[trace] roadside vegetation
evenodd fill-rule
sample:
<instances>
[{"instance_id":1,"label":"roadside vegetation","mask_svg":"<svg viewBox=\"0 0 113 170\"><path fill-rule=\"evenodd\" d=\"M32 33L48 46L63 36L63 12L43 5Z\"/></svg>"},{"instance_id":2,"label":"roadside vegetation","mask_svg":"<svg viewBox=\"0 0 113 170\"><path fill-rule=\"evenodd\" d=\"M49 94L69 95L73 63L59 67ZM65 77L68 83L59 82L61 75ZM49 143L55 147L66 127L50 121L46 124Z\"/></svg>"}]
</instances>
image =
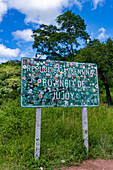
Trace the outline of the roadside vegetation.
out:
<instances>
[{"instance_id":1,"label":"roadside vegetation","mask_svg":"<svg viewBox=\"0 0 113 170\"><path fill-rule=\"evenodd\" d=\"M41 129L41 155L37 161L35 161L34 156L35 132L35 124L36 108L20 108L20 63L15 64L10 61L9 63L3 64L0 65L0 69L1 73L0 75L2 79L0 89L0 96L1 100L0 111L0 169L38 169L41 167L51 169L62 167L69 165L75 165L88 158L92 159L99 158L109 159L113 158L113 106L108 107L107 103L102 103L108 101L106 96L105 89L101 89L100 100L101 102L99 107L88 108L89 148L89 155L86 154L85 149L83 145L82 132L82 108L42 108ZM113 97L113 89L110 88L112 99ZM63 118L63 110L64 112L64 121Z\"/></svg>"}]
</instances>

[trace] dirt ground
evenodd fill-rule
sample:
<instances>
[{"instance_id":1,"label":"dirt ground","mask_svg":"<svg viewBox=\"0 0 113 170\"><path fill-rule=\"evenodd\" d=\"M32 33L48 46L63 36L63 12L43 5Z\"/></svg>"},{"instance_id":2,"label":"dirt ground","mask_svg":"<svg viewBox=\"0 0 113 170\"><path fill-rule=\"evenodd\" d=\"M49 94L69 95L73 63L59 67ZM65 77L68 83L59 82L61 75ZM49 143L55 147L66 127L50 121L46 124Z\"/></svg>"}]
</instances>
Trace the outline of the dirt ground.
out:
<instances>
[{"instance_id":1,"label":"dirt ground","mask_svg":"<svg viewBox=\"0 0 113 170\"><path fill-rule=\"evenodd\" d=\"M97 159L95 160L90 160L82 161L84 162L80 165L78 166L68 167L61 170L113 170L113 159L111 160L107 160Z\"/></svg>"}]
</instances>

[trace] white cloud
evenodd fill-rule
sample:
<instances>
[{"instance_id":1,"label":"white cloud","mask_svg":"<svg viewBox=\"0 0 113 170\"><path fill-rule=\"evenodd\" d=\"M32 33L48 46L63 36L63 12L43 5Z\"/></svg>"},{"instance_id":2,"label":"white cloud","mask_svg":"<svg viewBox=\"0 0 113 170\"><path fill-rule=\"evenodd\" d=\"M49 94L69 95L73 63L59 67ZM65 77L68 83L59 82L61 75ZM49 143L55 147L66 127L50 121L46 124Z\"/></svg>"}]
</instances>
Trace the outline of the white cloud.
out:
<instances>
[{"instance_id":1,"label":"white cloud","mask_svg":"<svg viewBox=\"0 0 113 170\"><path fill-rule=\"evenodd\" d=\"M82 10L82 6L83 7L81 2L77 0L74 1L77 6L78 6L79 10Z\"/></svg>"},{"instance_id":2,"label":"white cloud","mask_svg":"<svg viewBox=\"0 0 113 170\"><path fill-rule=\"evenodd\" d=\"M107 29L104 29L103 27L99 29L99 32L102 32L98 35L97 39L98 37L99 40L104 39L109 37L110 36L105 34L106 30Z\"/></svg>"},{"instance_id":3,"label":"white cloud","mask_svg":"<svg viewBox=\"0 0 113 170\"><path fill-rule=\"evenodd\" d=\"M32 46L26 46L26 44L22 50L21 50L20 54L20 58L23 57L33 57L34 56L36 52L33 50Z\"/></svg>"},{"instance_id":4,"label":"white cloud","mask_svg":"<svg viewBox=\"0 0 113 170\"><path fill-rule=\"evenodd\" d=\"M17 1L13 0L7 0L8 8L14 8L21 12L22 13L26 15L25 21L26 23L30 22L39 23L45 23L47 24L53 22L57 14L58 15L60 13L63 6L67 6L69 0L40 0L42 1L38 0L15 0Z\"/></svg>"},{"instance_id":5,"label":"white cloud","mask_svg":"<svg viewBox=\"0 0 113 170\"><path fill-rule=\"evenodd\" d=\"M92 0L93 2L94 8L92 9L96 9L98 4L101 5L102 5L105 0Z\"/></svg>"},{"instance_id":6,"label":"white cloud","mask_svg":"<svg viewBox=\"0 0 113 170\"><path fill-rule=\"evenodd\" d=\"M94 32L91 32L90 38L93 39L94 37Z\"/></svg>"},{"instance_id":7,"label":"white cloud","mask_svg":"<svg viewBox=\"0 0 113 170\"><path fill-rule=\"evenodd\" d=\"M97 5L102 5L105 0L0 0L0 21L2 21L2 17L6 14L8 9L15 9L19 11L20 12L25 15L25 23L33 22L34 23L43 24L41 23L49 24L53 23L56 17L61 14L63 9L71 6L72 8L75 4L79 9L79 10L83 10L82 9L84 3L89 1L93 3L94 7L93 9L96 9L97 7Z\"/></svg>"},{"instance_id":8,"label":"white cloud","mask_svg":"<svg viewBox=\"0 0 113 170\"><path fill-rule=\"evenodd\" d=\"M31 29L23 29L25 30L20 31L22 30L17 30L16 32L12 32L12 34L14 37L14 39L19 40L20 40L20 39L25 41L26 42L33 41L33 38L31 36L33 33Z\"/></svg>"},{"instance_id":9,"label":"white cloud","mask_svg":"<svg viewBox=\"0 0 113 170\"><path fill-rule=\"evenodd\" d=\"M18 48L14 49L7 48L7 47L2 44L0 44L0 58L5 57L6 58L13 57L17 57L20 51Z\"/></svg>"},{"instance_id":10,"label":"white cloud","mask_svg":"<svg viewBox=\"0 0 113 170\"><path fill-rule=\"evenodd\" d=\"M20 55L21 59L22 57L26 57L26 54L25 53L21 53Z\"/></svg>"},{"instance_id":11,"label":"white cloud","mask_svg":"<svg viewBox=\"0 0 113 170\"><path fill-rule=\"evenodd\" d=\"M3 0L0 0L0 23L2 21L2 17L3 17L6 12L7 14L7 7L6 3L3 2Z\"/></svg>"},{"instance_id":12,"label":"white cloud","mask_svg":"<svg viewBox=\"0 0 113 170\"><path fill-rule=\"evenodd\" d=\"M27 51L21 51L20 57L22 58L23 57L31 57L32 56L31 52Z\"/></svg>"},{"instance_id":13,"label":"white cloud","mask_svg":"<svg viewBox=\"0 0 113 170\"><path fill-rule=\"evenodd\" d=\"M24 14L25 14L25 22L27 23L32 22L40 24L45 23L45 24L49 24L53 23L56 17L61 13L63 9L70 6L70 4L72 5L76 5L81 11L82 7L82 2L80 2L80 0L47 0L0 0L1 3L2 1L2 7L4 3L4 10L1 11L1 20L5 10L5 14L8 8L9 9L15 9Z\"/></svg>"},{"instance_id":14,"label":"white cloud","mask_svg":"<svg viewBox=\"0 0 113 170\"><path fill-rule=\"evenodd\" d=\"M8 61L8 59L1 59L0 57L0 63L4 63Z\"/></svg>"}]
</instances>

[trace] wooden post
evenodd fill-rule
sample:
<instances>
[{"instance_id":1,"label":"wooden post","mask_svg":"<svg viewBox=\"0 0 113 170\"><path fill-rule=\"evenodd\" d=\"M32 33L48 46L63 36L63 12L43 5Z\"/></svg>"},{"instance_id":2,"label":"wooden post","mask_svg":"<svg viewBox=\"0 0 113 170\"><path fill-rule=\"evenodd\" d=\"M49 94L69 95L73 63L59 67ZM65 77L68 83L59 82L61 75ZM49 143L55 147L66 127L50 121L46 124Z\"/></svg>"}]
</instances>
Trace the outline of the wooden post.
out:
<instances>
[{"instance_id":1,"label":"wooden post","mask_svg":"<svg viewBox=\"0 0 113 170\"><path fill-rule=\"evenodd\" d=\"M88 125L87 112L87 107L83 107L82 110L82 124L83 134L84 144L86 148L87 153L88 155Z\"/></svg>"},{"instance_id":2,"label":"wooden post","mask_svg":"<svg viewBox=\"0 0 113 170\"><path fill-rule=\"evenodd\" d=\"M40 140L41 126L41 108L36 108L36 122L35 135L35 152L34 155L36 161L37 159L40 155Z\"/></svg>"}]
</instances>

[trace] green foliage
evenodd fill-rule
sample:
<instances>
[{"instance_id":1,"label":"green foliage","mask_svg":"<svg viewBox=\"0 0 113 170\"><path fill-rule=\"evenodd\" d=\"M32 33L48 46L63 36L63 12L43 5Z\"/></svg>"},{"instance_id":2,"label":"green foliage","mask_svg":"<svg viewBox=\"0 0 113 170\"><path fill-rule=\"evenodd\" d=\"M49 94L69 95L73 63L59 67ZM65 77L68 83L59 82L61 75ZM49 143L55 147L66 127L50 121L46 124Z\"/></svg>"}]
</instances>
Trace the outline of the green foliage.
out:
<instances>
[{"instance_id":1,"label":"green foliage","mask_svg":"<svg viewBox=\"0 0 113 170\"><path fill-rule=\"evenodd\" d=\"M79 162L87 157L85 153L85 149L83 143L81 132L82 129L76 128L77 124L81 126L81 115L77 114L78 115L70 115L70 109L66 108L63 110L67 113L65 115L66 117L63 124L62 117L63 108L59 108L58 110L54 108L48 109L42 109L42 124L41 147L41 156L38 161L34 161L34 146L35 124L35 114L36 110L32 108L30 109L20 108L19 98L15 99L17 100L12 100L4 101L1 106L0 121L1 131L0 136L1 140L0 144L1 160L2 163L3 159L7 162L14 163L14 162L18 165L24 166L30 168L43 166L44 168L63 165L61 160L65 160L65 165L69 164L73 164L75 162ZM75 110L72 107L71 111Z\"/></svg>"},{"instance_id":2,"label":"green foliage","mask_svg":"<svg viewBox=\"0 0 113 170\"><path fill-rule=\"evenodd\" d=\"M104 43L101 43L97 40L92 41L84 48L80 50L77 56L77 60L79 61L79 60L83 62L89 62L96 63L98 65L98 69L100 76L101 79L103 79L103 75L106 79L106 81L109 81L109 85L111 83L112 85L111 79L113 79L113 73L112 75L113 71L113 40L109 39Z\"/></svg>"},{"instance_id":3,"label":"green foliage","mask_svg":"<svg viewBox=\"0 0 113 170\"><path fill-rule=\"evenodd\" d=\"M19 64L15 64L15 60L11 66L11 63L10 62L4 63L6 64L1 64L0 67L0 104L2 104L2 101L5 99L11 98L15 99L20 93L20 68Z\"/></svg>"},{"instance_id":4,"label":"green foliage","mask_svg":"<svg viewBox=\"0 0 113 170\"><path fill-rule=\"evenodd\" d=\"M77 47L81 44L78 43L78 39L81 39L86 41L89 37L88 33L86 31L86 26L83 19L78 15L76 15L70 11L66 11L65 13L57 17L56 21L59 26L58 27L53 25L43 25L45 24L40 25L38 29L37 30L33 30L33 34L32 37L34 37L34 43L33 48L35 48L37 49L37 53L40 54L44 55L44 54L50 58L54 59L71 60L73 58L77 51Z\"/></svg>"},{"instance_id":5,"label":"green foliage","mask_svg":"<svg viewBox=\"0 0 113 170\"><path fill-rule=\"evenodd\" d=\"M88 45L84 48L80 50L76 57L76 61L80 61L84 62L95 63L98 65L99 79L100 89L101 93L102 91L103 86L105 86L107 98L108 103L111 104L112 104L112 101L109 88L112 87L113 87L113 40L109 39L104 43L100 43L98 40L90 41Z\"/></svg>"},{"instance_id":6,"label":"green foliage","mask_svg":"<svg viewBox=\"0 0 113 170\"><path fill-rule=\"evenodd\" d=\"M0 71L0 80L2 81L6 79L7 77L7 75L5 71Z\"/></svg>"},{"instance_id":7,"label":"green foliage","mask_svg":"<svg viewBox=\"0 0 113 170\"><path fill-rule=\"evenodd\" d=\"M0 111L0 150L1 156L0 161L1 167L12 169L20 168L21 169L39 169L40 166L46 169L49 168L49 169L58 168L62 166L74 165L79 164L82 160L87 159L87 155L85 149L83 145L82 132L82 112L81 108L42 108L41 133L41 155L36 162L34 159L35 127L35 120L36 108L20 108L20 100L19 96L16 100L10 99L7 101L3 101ZM113 158L113 131L112 127L113 121L113 108L108 108L103 105L95 108L88 108L89 140L89 158L107 158L105 159ZM64 122L63 119L63 110L64 112ZM63 159L66 162L61 163Z\"/></svg>"},{"instance_id":8,"label":"green foliage","mask_svg":"<svg viewBox=\"0 0 113 170\"><path fill-rule=\"evenodd\" d=\"M2 63L0 66L0 67L3 66L1 67L6 67L8 65L17 66L15 65L20 66L21 64L22 63L18 60L10 60L5 63Z\"/></svg>"},{"instance_id":9,"label":"green foliage","mask_svg":"<svg viewBox=\"0 0 113 170\"><path fill-rule=\"evenodd\" d=\"M109 158L113 158L113 130L111 126L112 126L113 120L113 108L108 108L103 105L98 108L98 112L96 108L93 109L93 114L91 108L88 109L89 119L89 142L90 156L91 156L95 158L99 157L109 159Z\"/></svg>"}]
</instances>

